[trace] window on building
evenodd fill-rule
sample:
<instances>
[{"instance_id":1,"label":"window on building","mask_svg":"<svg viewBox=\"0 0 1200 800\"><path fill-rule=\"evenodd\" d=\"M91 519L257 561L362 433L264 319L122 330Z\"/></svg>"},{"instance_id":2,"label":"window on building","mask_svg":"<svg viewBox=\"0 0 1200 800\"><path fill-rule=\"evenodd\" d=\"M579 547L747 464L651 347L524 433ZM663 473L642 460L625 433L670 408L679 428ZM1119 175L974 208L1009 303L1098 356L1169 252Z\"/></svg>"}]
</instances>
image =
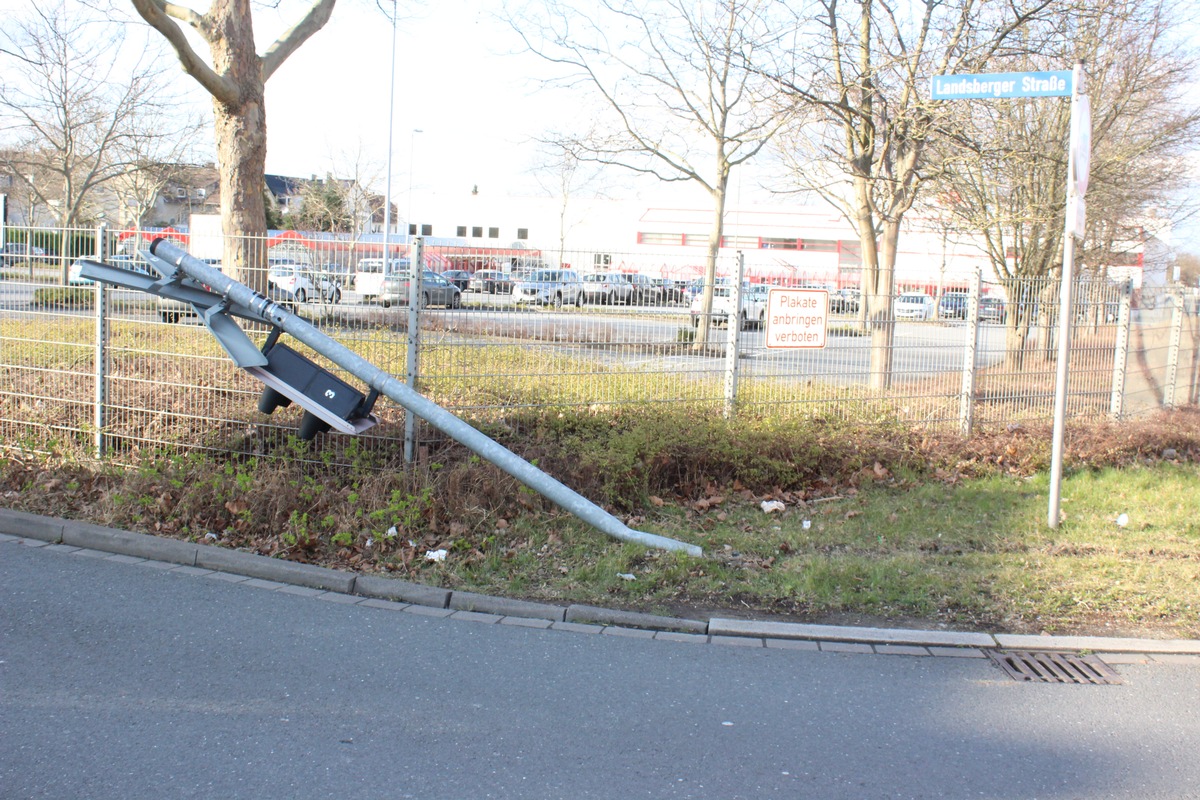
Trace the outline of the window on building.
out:
<instances>
[{"instance_id":1,"label":"window on building","mask_svg":"<svg viewBox=\"0 0 1200 800\"><path fill-rule=\"evenodd\" d=\"M523 241L528 240L529 237L527 228L517 228L517 239Z\"/></svg>"},{"instance_id":2,"label":"window on building","mask_svg":"<svg viewBox=\"0 0 1200 800\"><path fill-rule=\"evenodd\" d=\"M421 227L421 236L433 236L432 224L423 224Z\"/></svg>"},{"instance_id":3,"label":"window on building","mask_svg":"<svg viewBox=\"0 0 1200 800\"><path fill-rule=\"evenodd\" d=\"M722 247L733 249L739 249L743 250L752 249L759 249L760 245L760 241L758 237L750 236L724 236L722 239Z\"/></svg>"},{"instance_id":4,"label":"window on building","mask_svg":"<svg viewBox=\"0 0 1200 800\"><path fill-rule=\"evenodd\" d=\"M684 234L671 233L639 232L637 238L638 244L665 245L670 245L679 246L684 244Z\"/></svg>"},{"instance_id":5,"label":"window on building","mask_svg":"<svg viewBox=\"0 0 1200 800\"><path fill-rule=\"evenodd\" d=\"M415 236L417 233L417 227L415 223L410 223L408 226L408 234L411 236Z\"/></svg>"},{"instance_id":6,"label":"window on building","mask_svg":"<svg viewBox=\"0 0 1200 800\"><path fill-rule=\"evenodd\" d=\"M474 238L482 238L483 234L483 228L480 226L473 226L471 229L471 236Z\"/></svg>"},{"instance_id":7,"label":"window on building","mask_svg":"<svg viewBox=\"0 0 1200 800\"><path fill-rule=\"evenodd\" d=\"M806 239L801 241L801 249L806 251L821 252L838 252L838 241L831 240Z\"/></svg>"},{"instance_id":8,"label":"window on building","mask_svg":"<svg viewBox=\"0 0 1200 800\"><path fill-rule=\"evenodd\" d=\"M456 231L456 237L467 237L467 226L457 226Z\"/></svg>"},{"instance_id":9,"label":"window on building","mask_svg":"<svg viewBox=\"0 0 1200 800\"><path fill-rule=\"evenodd\" d=\"M774 238L763 238L761 241L761 249L769 249L800 250L800 240L796 239Z\"/></svg>"},{"instance_id":10,"label":"window on building","mask_svg":"<svg viewBox=\"0 0 1200 800\"><path fill-rule=\"evenodd\" d=\"M488 238L495 239L499 238L499 227L489 227L488 232Z\"/></svg>"}]
</instances>

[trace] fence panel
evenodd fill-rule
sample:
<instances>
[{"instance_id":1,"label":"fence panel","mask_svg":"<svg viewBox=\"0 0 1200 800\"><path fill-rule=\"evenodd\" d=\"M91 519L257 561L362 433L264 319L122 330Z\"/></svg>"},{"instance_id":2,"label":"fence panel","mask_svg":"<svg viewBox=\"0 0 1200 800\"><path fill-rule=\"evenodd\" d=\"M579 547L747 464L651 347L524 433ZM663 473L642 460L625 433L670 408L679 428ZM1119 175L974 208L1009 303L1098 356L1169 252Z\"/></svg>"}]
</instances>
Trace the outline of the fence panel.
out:
<instances>
[{"instance_id":1,"label":"fence panel","mask_svg":"<svg viewBox=\"0 0 1200 800\"><path fill-rule=\"evenodd\" d=\"M420 298L417 390L469 420L519 426L525 414L565 408L615 415L621 408L687 405L695 412L883 419L933 427L994 426L1052 417L1057 329L1065 315L1073 326L1068 415L1095 418L1109 414L1116 384L1123 415L1196 402L1200 383L1195 296L1129 295L1128 330L1121 327L1122 286L1106 280L1081 280L1071 314L1060 314L1056 281L1040 279L977 284L936 297L932 287L896 292L891 298L864 298L856 271L782 272L767 250L744 253L745 284L734 293L738 263L728 256L718 261L716 284L704 286L703 250L686 249L678 256L563 250L556 254L428 243ZM144 270L135 253L156 233L10 229L7 238L30 247L5 260L0 282L0 429L6 446L54 447L62 439L87 448L101 419L106 447L117 454L197 447L268 453L296 430L300 411L292 408L265 417L255 409L262 385L235 368L189 307L126 290L108 287L104 325L97 325L97 289L72 280L71 265L86 244L95 250L106 237L111 262ZM237 276L295 309L335 338L396 377L408 371L408 247L371 240L288 234L244 241L244 250L261 254L267 272ZM765 345L765 292L772 286L826 289L831 299L827 343L823 349L771 349ZM382 423L365 436L390 448L404 439L404 411L383 398L374 409ZM224 245L172 234L214 263L224 263ZM322 444L323 458L350 459L351 438L331 436ZM1121 337L1127 337L1127 370L1117 358ZM714 298L707 317L698 303L708 289ZM244 324L259 342L268 331ZM418 426L419 442L436 437Z\"/></svg>"}]
</instances>

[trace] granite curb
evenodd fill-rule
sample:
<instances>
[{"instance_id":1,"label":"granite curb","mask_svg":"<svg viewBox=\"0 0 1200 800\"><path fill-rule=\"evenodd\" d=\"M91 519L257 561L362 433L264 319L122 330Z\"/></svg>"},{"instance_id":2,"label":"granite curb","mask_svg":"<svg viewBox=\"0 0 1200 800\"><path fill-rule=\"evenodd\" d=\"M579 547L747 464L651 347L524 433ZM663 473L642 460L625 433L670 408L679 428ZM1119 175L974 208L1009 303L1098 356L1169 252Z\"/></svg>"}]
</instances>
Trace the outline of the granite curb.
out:
<instances>
[{"instance_id":1,"label":"granite curb","mask_svg":"<svg viewBox=\"0 0 1200 800\"><path fill-rule=\"evenodd\" d=\"M1200 640L1168 640L1083 636L1047 636L823 625L714 617L707 620L680 618L577 604L562 606L438 588L380 576L363 575L235 550L0 508L0 536L43 543L66 552L90 550L210 572L231 574L284 585L322 591L445 616L546 621L550 629L602 631L614 633L659 632L667 641L684 635L734 645L741 639L749 646L776 648L816 647L833 652L869 652L896 655L955 655L979 657L988 650L1068 651L1155 656L1200 656Z\"/></svg>"}]
</instances>

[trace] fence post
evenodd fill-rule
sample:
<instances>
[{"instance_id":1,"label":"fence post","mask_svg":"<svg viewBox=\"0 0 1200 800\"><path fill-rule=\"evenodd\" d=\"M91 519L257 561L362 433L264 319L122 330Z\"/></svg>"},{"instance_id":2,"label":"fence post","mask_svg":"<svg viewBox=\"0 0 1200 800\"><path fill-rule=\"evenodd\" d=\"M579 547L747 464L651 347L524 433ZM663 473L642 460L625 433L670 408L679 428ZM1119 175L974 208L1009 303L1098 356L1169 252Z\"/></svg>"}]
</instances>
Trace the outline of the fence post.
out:
<instances>
[{"instance_id":1,"label":"fence post","mask_svg":"<svg viewBox=\"0 0 1200 800\"><path fill-rule=\"evenodd\" d=\"M419 340L421 305L421 283L423 276L424 252L424 238L419 236L413 239L409 252L410 262L409 269L410 273L408 303L407 330L406 384L414 392L418 392L419 368ZM416 417L410 410L405 412L404 457L405 463L411 464L415 457Z\"/></svg>"},{"instance_id":2,"label":"fence post","mask_svg":"<svg viewBox=\"0 0 1200 800\"><path fill-rule=\"evenodd\" d=\"M727 342L724 381L724 416L731 419L735 411L738 377L738 352L740 337L742 306L742 298L741 293L744 274L744 255L740 250L737 254L735 274L730 291L729 313L727 317Z\"/></svg>"},{"instance_id":3,"label":"fence post","mask_svg":"<svg viewBox=\"0 0 1200 800\"><path fill-rule=\"evenodd\" d=\"M105 430L107 422L107 396L109 329L109 294L106 284L100 280L94 282L95 324L94 411L93 419L94 431L94 457L101 460L105 453ZM96 230L95 259L104 262L107 257L107 226L101 223Z\"/></svg>"},{"instance_id":4,"label":"fence post","mask_svg":"<svg viewBox=\"0 0 1200 800\"><path fill-rule=\"evenodd\" d=\"M1114 350L1113 374L1110 403L1110 416L1117 421L1122 417L1127 368L1129 335L1131 322L1131 281L1127 280L1121 290L1116 339Z\"/></svg>"},{"instance_id":5,"label":"fence post","mask_svg":"<svg viewBox=\"0 0 1200 800\"><path fill-rule=\"evenodd\" d=\"M974 396L975 392L977 352L979 343L979 312L981 285L981 270L977 267L971 278L968 306L960 401L960 429L964 437L970 437L973 428Z\"/></svg>"},{"instance_id":6,"label":"fence post","mask_svg":"<svg viewBox=\"0 0 1200 800\"><path fill-rule=\"evenodd\" d=\"M1175 402L1183 320L1183 299L1182 286L1177 284L1172 289L1169 295L1172 306L1171 328L1169 338L1166 378L1164 389L1163 404L1166 408L1175 408Z\"/></svg>"}]
</instances>

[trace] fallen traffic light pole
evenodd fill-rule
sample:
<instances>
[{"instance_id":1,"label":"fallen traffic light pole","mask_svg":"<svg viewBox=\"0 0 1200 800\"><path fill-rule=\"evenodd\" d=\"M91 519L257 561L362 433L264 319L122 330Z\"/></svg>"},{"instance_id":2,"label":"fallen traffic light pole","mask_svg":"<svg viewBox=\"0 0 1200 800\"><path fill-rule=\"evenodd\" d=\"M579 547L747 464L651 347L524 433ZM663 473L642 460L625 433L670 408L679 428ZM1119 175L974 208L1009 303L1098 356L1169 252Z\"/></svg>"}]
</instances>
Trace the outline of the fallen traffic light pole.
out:
<instances>
[{"instance_id":1,"label":"fallen traffic light pole","mask_svg":"<svg viewBox=\"0 0 1200 800\"><path fill-rule=\"evenodd\" d=\"M377 422L370 412L378 395L384 395L565 510L612 537L637 544L701 556L701 547L629 527L611 514L319 330L289 309L226 275L161 237L141 253L160 277L95 262L85 262L83 277L189 303L235 363L266 385L258 407L265 413L294 401L305 409L300 435L310 439L319 431L334 429L351 434L360 433ZM371 387L367 396L315 363L278 341L284 332ZM235 316L264 323L273 328L261 350L233 320Z\"/></svg>"}]
</instances>

